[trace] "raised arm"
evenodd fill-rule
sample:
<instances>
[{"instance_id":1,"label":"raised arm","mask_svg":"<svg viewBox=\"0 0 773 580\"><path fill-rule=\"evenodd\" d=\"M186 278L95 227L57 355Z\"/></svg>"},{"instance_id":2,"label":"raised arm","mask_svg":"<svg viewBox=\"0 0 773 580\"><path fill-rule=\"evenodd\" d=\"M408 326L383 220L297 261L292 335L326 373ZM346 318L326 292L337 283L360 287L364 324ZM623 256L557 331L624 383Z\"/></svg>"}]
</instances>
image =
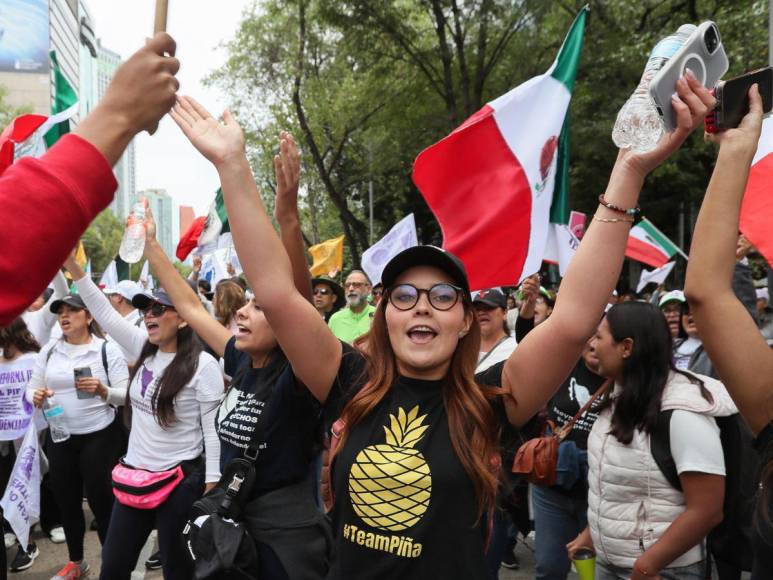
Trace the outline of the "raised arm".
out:
<instances>
[{"instance_id":1,"label":"raised arm","mask_svg":"<svg viewBox=\"0 0 773 580\"><path fill-rule=\"evenodd\" d=\"M0 289L0 325L10 323L43 291L90 222L110 203L117 184L111 169L135 134L145 129L153 131L159 120L173 104L178 84L175 78L180 63L174 58L175 42L169 35L162 33L156 36L119 68L104 97L99 104L79 125L73 133L64 137L42 157L21 159L0 176L0 205L5 215L15 217L0 232L0 279L15 281Z\"/></svg>"},{"instance_id":2,"label":"raised arm","mask_svg":"<svg viewBox=\"0 0 773 580\"><path fill-rule=\"evenodd\" d=\"M713 138L720 146L718 158L698 218L693 238L687 272L685 291L704 346L721 378L744 418L755 433L759 433L773 418L773 355L749 313L733 292L732 283L735 264L740 210L751 164L758 144L762 120L762 103L755 86L750 92L751 105L749 113L738 128L729 130Z\"/></svg>"},{"instance_id":3,"label":"raised arm","mask_svg":"<svg viewBox=\"0 0 773 580\"><path fill-rule=\"evenodd\" d=\"M342 348L314 307L296 289L290 260L265 211L247 159L244 152L244 139L241 129L228 111L224 112L222 125L200 105L190 98L182 97L171 113L174 119L195 147L214 164L220 176L235 245L257 303L261 307L296 375L319 401L325 401L340 363Z\"/></svg>"},{"instance_id":4,"label":"raised arm","mask_svg":"<svg viewBox=\"0 0 773 580\"><path fill-rule=\"evenodd\" d=\"M609 296L619 277L632 219L600 205L564 277L556 304L550 317L532 330L505 363L502 386L509 389L516 403L508 405L508 418L517 425L525 424L546 402L561 384L576 363L587 340L598 326ZM695 80L682 78L676 88L680 98L672 101L678 117L678 128L665 136L654 150L646 154L636 154L629 150L620 151L604 195L606 202L619 208L636 208L645 176L678 149L715 103L712 95ZM534 360L549 360L550 365L535 365Z\"/></svg>"},{"instance_id":5,"label":"raised arm","mask_svg":"<svg viewBox=\"0 0 773 580\"><path fill-rule=\"evenodd\" d=\"M301 294L311 303L312 299L311 278L301 231L297 202L300 172L300 155L293 136L283 131L280 135L280 153L274 157L274 166L277 185L277 190L275 210L275 218L279 226L280 238L290 260L292 269L295 286Z\"/></svg>"},{"instance_id":6,"label":"raised arm","mask_svg":"<svg viewBox=\"0 0 773 580\"><path fill-rule=\"evenodd\" d=\"M70 255L63 265L69 271L72 277L79 294L88 308L91 314L103 330L128 353L132 356L132 360L127 362L131 363L138 358L147 339L147 332L124 319L112 306L103 293Z\"/></svg>"},{"instance_id":7,"label":"raised arm","mask_svg":"<svg viewBox=\"0 0 773 580\"><path fill-rule=\"evenodd\" d=\"M151 209L146 208L146 239L144 252L160 285L169 295L178 313L191 327L210 347L219 357L223 356L228 342L232 336L231 332L223 326L207 312L196 294L178 272L161 247L156 238L156 227Z\"/></svg>"}]
</instances>

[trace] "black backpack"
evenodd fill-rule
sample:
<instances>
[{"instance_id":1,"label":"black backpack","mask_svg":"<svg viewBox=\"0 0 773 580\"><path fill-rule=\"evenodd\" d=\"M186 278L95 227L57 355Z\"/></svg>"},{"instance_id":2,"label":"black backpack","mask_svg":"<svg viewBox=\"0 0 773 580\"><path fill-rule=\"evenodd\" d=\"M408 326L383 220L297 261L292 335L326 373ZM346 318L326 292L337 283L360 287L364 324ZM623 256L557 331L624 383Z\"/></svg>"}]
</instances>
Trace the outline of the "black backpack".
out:
<instances>
[{"instance_id":1,"label":"black backpack","mask_svg":"<svg viewBox=\"0 0 773 580\"><path fill-rule=\"evenodd\" d=\"M723 509L724 517L722 522L710 532L707 538L708 552L717 560L750 572L753 559L752 551L753 521L757 495L760 460L753 447L754 436L740 415L735 414L727 417L715 417L720 433L726 473ZM670 423L673 410L660 412L656 426L651 435L651 452L657 465L672 487L682 492L682 488L671 451L670 436Z\"/></svg>"}]
</instances>

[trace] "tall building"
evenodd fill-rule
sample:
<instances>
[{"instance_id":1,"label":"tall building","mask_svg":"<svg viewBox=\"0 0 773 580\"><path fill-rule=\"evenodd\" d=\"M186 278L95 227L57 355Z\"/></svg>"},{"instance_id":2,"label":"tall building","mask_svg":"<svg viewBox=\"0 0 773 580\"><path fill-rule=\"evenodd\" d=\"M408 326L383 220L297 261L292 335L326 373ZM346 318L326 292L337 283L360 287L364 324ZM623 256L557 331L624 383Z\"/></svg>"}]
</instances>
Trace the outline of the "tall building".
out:
<instances>
[{"instance_id":1,"label":"tall building","mask_svg":"<svg viewBox=\"0 0 773 580\"><path fill-rule=\"evenodd\" d=\"M147 199L156 223L157 233L157 239L167 255L170 259L174 259L177 242L179 238L179 233L175 234L177 229L179 232L179 214L174 200L162 189L148 189L139 192L132 200L132 205L143 196Z\"/></svg>"},{"instance_id":2,"label":"tall building","mask_svg":"<svg viewBox=\"0 0 773 580\"><path fill-rule=\"evenodd\" d=\"M136 165L136 158L134 141L132 141L114 168L114 172L118 183L118 188L110 208L119 219L124 220L128 215L131 209L131 200L135 197L136 191L135 177ZM98 100L103 97L117 69L121 63L120 55L105 47L98 40L97 45L97 66L95 82Z\"/></svg>"}]
</instances>

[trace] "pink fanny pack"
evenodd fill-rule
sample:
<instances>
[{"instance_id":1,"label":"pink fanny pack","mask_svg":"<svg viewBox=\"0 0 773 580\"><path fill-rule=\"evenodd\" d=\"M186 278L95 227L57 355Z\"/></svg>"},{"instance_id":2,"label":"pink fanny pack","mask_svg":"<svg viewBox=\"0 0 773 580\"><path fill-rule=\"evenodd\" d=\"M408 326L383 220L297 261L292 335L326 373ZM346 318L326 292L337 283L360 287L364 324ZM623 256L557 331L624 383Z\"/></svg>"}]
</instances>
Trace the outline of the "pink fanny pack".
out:
<instances>
[{"instance_id":1,"label":"pink fanny pack","mask_svg":"<svg viewBox=\"0 0 773 580\"><path fill-rule=\"evenodd\" d=\"M121 504L138 509L154 509L164 502L185 476L182 465L178 465L170 470L155 472L132 467L120 461L112 471L112 482L113 492L116 498Z\"/></svg>"}]
</instances>

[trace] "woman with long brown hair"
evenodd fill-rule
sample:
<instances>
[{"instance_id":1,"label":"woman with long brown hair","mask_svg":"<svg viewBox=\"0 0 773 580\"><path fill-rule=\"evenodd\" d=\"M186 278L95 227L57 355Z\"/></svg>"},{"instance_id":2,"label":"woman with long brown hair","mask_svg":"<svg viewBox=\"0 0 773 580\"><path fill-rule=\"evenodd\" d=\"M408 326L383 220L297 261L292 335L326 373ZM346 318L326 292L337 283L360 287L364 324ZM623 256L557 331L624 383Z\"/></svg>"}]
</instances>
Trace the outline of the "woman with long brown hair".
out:
<instances>
[{"instance_id":1,"label":"woman with long brown hair","mask_svg":"<svg viewBox=\"0 0 773 580\"><path fill-rule=\"evenodd\" d=\"M752 565L752 579L770 578L773 571L773 353L744 306L734 293L731 282L735 265L740 212L751 164L759 143L762 126L762 102L756 85L749 92L750 110L738 127L712 136L711 140L719 144L719 155L698 218L692 244L685 288L693 318L699 329L704 348L747 424L757 437L756 446L760 453L763 467L761 476L758 514L753 541L754 561Z\"/></svg>"},{"instance_id":2,"label":"woman with long brown hair","mask_svg":"<svg viewBox=\"0 0 773 580\"><path fill-rule=\"evenodd\" d=\"M290 362L296 379L326 404L329 416L342 418L332 479L335 501L332 514L336 546L331 578L487 578L484 554L486 513L494 504L499 478L499 433L504 422L522 426L550 397L577 361L588 337L593 333L620 271L631 219L613 208L634 208L645 176L678 148L714 102L710 94L695 83L681 82L674 106L680 117L679 127L646 156L620 151L604 200L567 273L560 298L550 319L535 329L508 360L492 367L480 381L500 388L482 388L474 375L481 335L473 313L465 270L457 258L435 247L418 245L393 258L382 273L385 294L375 313L372 328L358 349L338 342L314 308L295 290L290 262L266 214L245 155L242 130L227 110L222 125L193 99L181 98L171 115L195 147L214 164L219 173L236 247L254 294ZM533 360L551 360L551 365L534 365Z\"/></svg>"},{"instance_id":3,"label":"woman with long brown hair","mask_svg":"<svg viewBox=\"0 0 773 580\"><path fill-rule=\"evenodd\" d=\"M233 336L237 331L236 312L247 304L247 300L243 288L238 284L232 280L225 279L220 281L216 286L213 306L216 320L224 327L230 331Z\"/></svg>"}]
</instances>

